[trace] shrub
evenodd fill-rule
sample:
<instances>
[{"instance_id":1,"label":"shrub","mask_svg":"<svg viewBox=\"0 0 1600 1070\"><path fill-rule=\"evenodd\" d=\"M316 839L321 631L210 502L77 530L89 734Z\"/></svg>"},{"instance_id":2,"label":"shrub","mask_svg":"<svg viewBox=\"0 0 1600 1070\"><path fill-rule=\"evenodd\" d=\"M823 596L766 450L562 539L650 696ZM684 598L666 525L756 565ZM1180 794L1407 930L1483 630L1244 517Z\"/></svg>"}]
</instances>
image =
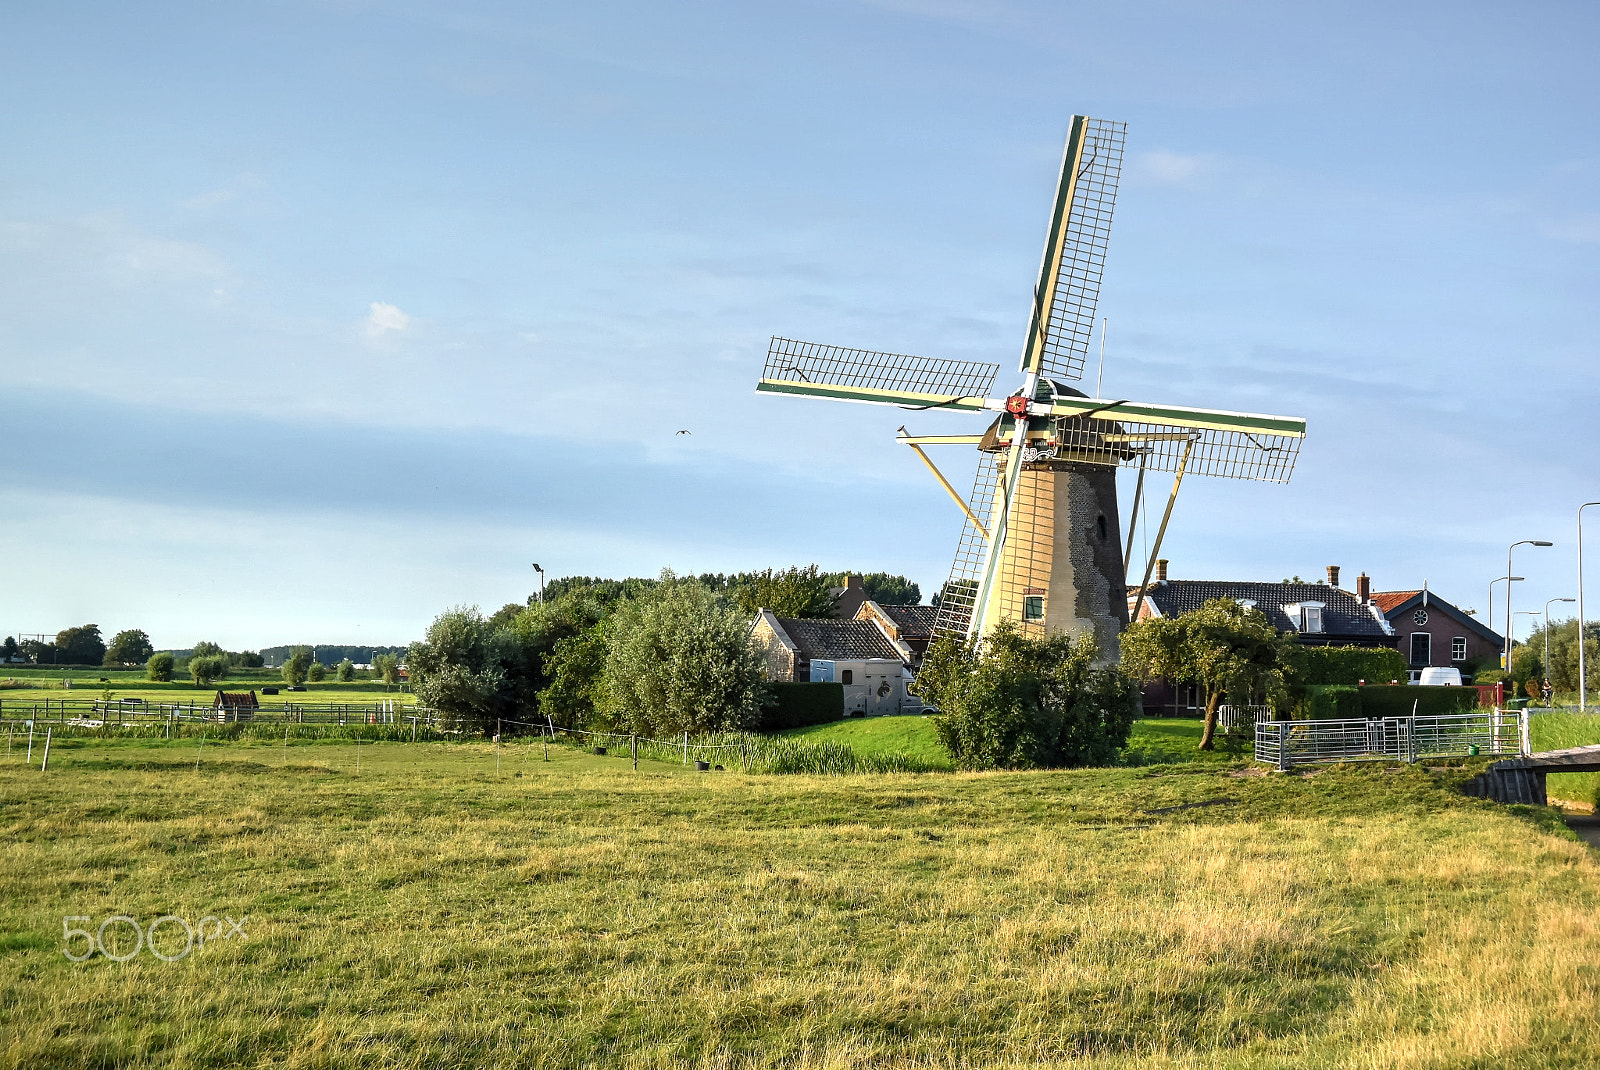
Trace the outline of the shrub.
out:
<instances>
[{"instance_id":1,"label":"shrub","mask_svg":"<svg viewBox=\"0 0 1600 1070\"><path fill-rule=\"evenodd\" d=\"M1363 715L1362 690L1356 686L1336 685L1312 686L1305 702L1305 714L1311 720L1331 720L1358 719Z\"/></svg>"},{"instance_id":2,"label":"shrub","mask_svg":"<svg viewBox=\"0 0 1600 1070\"><path fill-rule=\"evenodd\" d=\"M918 678L917 693L944 713L935 723L941 741L961 768L971 769L1062 767L1112 764L1127 741L1137 710L1138 686L1117 667L1095 667L1097 647L1091 636L1076 641L1060 634L1032 640L1004 624L980 642L940 639L930 650Z\"/></svg>"},{"instance_id":3,"label":"shrub","mask_svg":"<svg viewBox=\"0 0 1600 1070\"><path fill-rule=\"evenodd\" d=\"M282 665L281 674L285 682L292 686L297 686L305 682L312 657L309 648L303 647L296 647Z\"/></svg>"},{"instance_id":4,"label":"shrub","mask_svg":"<svg viewBox=\"0 0 1600 1070\"><path fill-rule=\"evenodd\" d=\"M319 661L313 660L307 667L306 678L313 682L320 682L324 680L326 676L326 667Z\"/></svg>"},{"instance_id":5,"label":"shrub","mask_svg":"<svg viewBox=\"0 0 1600 1070\"><path fill-rule=\"evenodd\" d=\"M719 731L758 728L766 689L761 657L749 642L750 619L693 581L680 581L664 572L661 583L644 599L623 601L607 626L607 650L598 713L612 724L640 734Z\"/></svg>"},{"instance_id":6,"label":"shrub","mask_svg":"<svg viewBox=\"0 0 1600 1070\"><path fill-rule=\"evenodd\" d=\"M1476 707L1478 699L1476 689L1469 687L1422 686L1415 685L1384 686L1369 685L1360 689L1360 714L1368 718L1410 716L1414 711L1420 715L1442 715L1472 711Z\"/></svg>"},{"instance_id":7,"label":"shrub","mask_svg":"<svg viewBox=\"0 0 1600 1070\"><path fill-rule=\"evenodd\" d=\"M1376 684L1386 684L1391 680L1405 682L1408 678L1409 665L1403 655L1396 649L1347 646L1303 647L1299 656L1300 664L1299 683L1306 686L1327 685L1357 686L1360 681Z\"/></svg>"},{"instance_id":8,"label":"shrub","mask_svg":"<svg viewBox=\"0 0 1600 1070\"><path fill-rule=\"evenodd\" d=\"M227 666L225 658L217 655L205 655L190 658L187 667L197 687L203 687L220 678L225 674Z\"/></svg>"},{"instance_id":9,"label":"shrub","mask_svg":"<svg viewBox=\"0 0 1600 1070\"><path fill-rule=\"evenodd\" d=\"M770 685L773 702L761 711L761 732L774 732L839 720L844 716L844 700L843 685L835 682L778 682Z\"/></svg>"},{"instance_id":10,"label":"shrub","mask_svg":"<svg viewBox=\"0 0 1600 1070\"><path fill-rule=\"evenodd\" d=\"M174 658L171 653L161 652L150 656L146 665L148 679L153 682L169 682L173 679L174 665Z\"/></svg>"},{"instance_id":11,"label":"shrub","mask_svg":"<svg viewBox=\"0 0 1600 1070\"><path fill-rule=\"evenodd\" d=\"M516 717L520 710L517 684L521 676L520 650L508 632L492 629L477 608L458 607L441 614L430 626L423 641L411 645L407 657L419 703L436 709L458 727L492 732L499 717Z\"/></svg>"},{"instance_id":12,"label":"shrub","mask_svg":"<svg viewBox=\"0 0 1600 1070\"><path fill-rule=\"evenodd\" d=\"M355 676L355 671L354 664L349 658L345 658L337 665L336 675L337 679L342 682L349 682L354 680Z\"/></svg>"}]
</instances>

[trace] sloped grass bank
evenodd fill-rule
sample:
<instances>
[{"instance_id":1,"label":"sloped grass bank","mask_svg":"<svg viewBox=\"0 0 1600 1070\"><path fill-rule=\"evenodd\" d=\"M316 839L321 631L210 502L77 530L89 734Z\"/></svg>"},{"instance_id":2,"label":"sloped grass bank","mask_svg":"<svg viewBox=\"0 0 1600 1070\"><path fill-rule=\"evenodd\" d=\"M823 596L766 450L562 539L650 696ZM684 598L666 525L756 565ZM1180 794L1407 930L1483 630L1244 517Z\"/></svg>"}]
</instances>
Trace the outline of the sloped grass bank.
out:
<instances>
[{"instance_id":1,"label":"sloped grass bank","mask_svg":"<svg viewBox=\"0 0 1600 1070\"><path fill-rule=\"evenodd\" d=\"M1600 1064L1600 855L1570 839L1543 811L1498 807L1448 790L1462 774L1367 766L1288 776L1198 765L1053 773L755 777L598 757L562 747L451 744L362 746L326 741L289 750L243 739L216 746L193 773L194 743L102 743L53 755L48 774L14 761L0 768L0 1020L7 1066L813 1066L1576 1066ZM62 917L246 916L247 940L217 941L180 961L70 962L60 953ZM118 753L138 753L146 768L116 768Z\"/></svg>"}]
</instances>

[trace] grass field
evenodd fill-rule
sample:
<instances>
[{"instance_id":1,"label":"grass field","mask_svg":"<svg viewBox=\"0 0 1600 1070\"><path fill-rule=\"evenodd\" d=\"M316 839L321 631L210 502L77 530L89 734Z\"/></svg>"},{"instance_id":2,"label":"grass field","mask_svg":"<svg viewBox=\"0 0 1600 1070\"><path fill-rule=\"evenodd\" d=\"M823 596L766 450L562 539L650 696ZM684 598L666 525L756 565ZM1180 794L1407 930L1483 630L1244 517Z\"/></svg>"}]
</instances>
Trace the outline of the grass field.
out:
<instances>
[{"instance_id":1,"label":"grass field","mask_svg":"<svg viewBox=\"0 0 1600 1070\"><path fill-rule=\"evenodd\" d=\"M45 774L14 759L0 766L0 1022L6 1066L826 1066L1588 1066L1600 1061L1600 862L1542 811L1497 806L1449 791L1454 774L1368 766L1319 770L1313 776L1248 775L1229 763L1056 773L757 778L591 756L567 748L505 747L463 744L336 744L208 746L195 772L196 743L64 741ZM177 962L64 958L61 923L93 929L115 915L243 918L248 939L217 940ZM106 933L113 953L133 935L119 922ZM182 932L169 922L159 946L175 955Z\"/></svg>"},{"instance_id":2,"label":"grass field","mask_svg":"<svg viewBox=\"0 0 1600 1070\"><path fill-rule=\"evenodd\" d=\"M1580 714L1573 710L1535 715L1530 721L1530 742L1535 751L1553 750L1600 743L1600 712ZM1552 797L1593 805L1600 802L1600 774L1590 773L1551 774L1547 779L1547 793Z\"/></svg>"}]
</instances>

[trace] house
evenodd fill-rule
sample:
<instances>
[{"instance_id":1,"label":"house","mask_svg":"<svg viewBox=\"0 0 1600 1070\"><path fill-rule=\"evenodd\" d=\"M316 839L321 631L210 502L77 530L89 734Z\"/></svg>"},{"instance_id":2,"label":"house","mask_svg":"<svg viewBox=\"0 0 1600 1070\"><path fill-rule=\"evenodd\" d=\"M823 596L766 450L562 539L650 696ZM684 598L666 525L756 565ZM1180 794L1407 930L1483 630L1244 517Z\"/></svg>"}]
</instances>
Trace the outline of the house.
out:
<instances>
[{"instance_id":1,"label":"house","mask_svg":"<svg viewBox=\"0 0 1600 1070\"><path fill-rule=\"evenodd\" d=\"M1137 586L1129 587L1129 610L1139 601L1138 620L1173 616L1200 608L1207 600L1226 598L1262 611L1275 627L1307 645L1345 645L1396 648L1402 637L1370 598L1365 574L1358 578L1358 591L1351 592L1338 587L1340 566L1328 566L1326 580L1313 583L1168 579L1168 560L1157 559L1154 580L1140 601ZM1204 699L1197 685L1156 681L1146 687L1143 702L1146 716L1191 714L1203 711Z\"/></svg>"},{"instance_id":2,"label":"house","mask_svg":"<svg viewBox=\"0 0 1600 1070\"><path fill-rule=\"evenodd\" d=\"M1401 652L1407 656L1414 680L1422 669L1431 666L1454 667L1467 675L1471 669L1486 664L1497 665L1504 646L1503 637L1468 613L1424 588L1420 590L1372 592L1369 599L1399 636Z\"/></svg>"},{"instance_id":3,"label":"house","mask_svg":"<svg viewBox=\"0 0 1600 1070\"><path fill-rule=\"evenodd\" d=\"M855 618L867 596L864 586L864 577L857 575L846 575L844 587L829 587L829 593L834 602L836 618L848 620Z\"/></svg>"},{"instance_id":4,"label":"house","mask_svg":"<svg viewBox=\"0 0 1600 1070\"><path fill-rule=\"evenodd\" d=\"M254 690L241 693L232 693L219 690L215 694L213 708L216 712L216 719L221 722L253 721L254 714L260 707Z\"/></svg>"},{"instance_id":5,"label":"house","mask_svg":"<svg viewBox=\"0 0 1600 1070\"><path fill-rule=\"evenodd\" d=\"M776 681L837 682L844 686L846 714L877 715L921 709L921 702L907 692L907 685L913 680L911 665L921 658L906 641L891 636L876 619L843 619L778 618L767 609L760 609L752 626L751 641L764 656L768 679Z\"/></svg>"},{"instance_id":6,"label":"house","mask_svg":"<svg viewBox=\"0 0 1600 1070\"><path fill-rule=\"evenodd\" d=\"M882 605L870 599L863 602L855 615L855 619L871 621L892 640L901 643L911 651L912 659L907 665L913 672L918 669L932 639L938 608L930 605Z\"/></svg>"}]
</instances>

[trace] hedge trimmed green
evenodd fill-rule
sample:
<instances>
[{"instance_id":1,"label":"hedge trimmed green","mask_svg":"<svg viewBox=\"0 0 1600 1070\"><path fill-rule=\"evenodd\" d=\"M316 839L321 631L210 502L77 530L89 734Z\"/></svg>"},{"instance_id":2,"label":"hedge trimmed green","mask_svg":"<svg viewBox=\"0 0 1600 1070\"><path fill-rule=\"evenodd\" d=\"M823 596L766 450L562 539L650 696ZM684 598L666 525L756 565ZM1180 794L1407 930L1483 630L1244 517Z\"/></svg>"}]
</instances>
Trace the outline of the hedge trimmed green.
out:
<instances>
[{"instance_id":1,"label":"hedge trimmed green","mask_svg":"<svg viewBox=\"0 0 1600 1070\"><path fill-rule=\"evenodd\" d=\"M1312 688L1306 701L1306 716L1313 720L1328 720L1357 719L1363 716L1362 695L1361 689L1353 686L1339 685L1328 685Z\"/></svg>"},{"instance_id":2,"label":"hedge trimmed green","mask_svg":"<svg viewBox=\"0 0 1600 1070\"><path fill-rule=\"evenodd\" d=\"M1386 685L1391 679L1404 683L1408 680L1408 663L1400 651L1390 648L1343 646L1312 646L1301 649L1302 662L1299 683L1306 686L1327 685L1355 686L1363 680L1376 685Z\"/></svg>"},{"instance_id":3,"label":"hedge trimmed green","mask_svg":"<svg viewBox=\"0 0 1600 1070\"><path fill-rule=\"evenodd\" d=\"M1359 689L1361 717L1398 717L1411 715L1414 709L1418 715L1442 715L1472 711L1478 705L1478 694L1473 687L1463 687L1401 685L1403 686L1368 686Z\"/></svg>"},{"instance_id":4,"label":"hedge trimmed green","mask_svg":"<svg viewBox=\"0 0 1600 1070\"><path fill-rule=\"evenodd\" d=\"M843 685L836 682L776 682L770 685L774 703L763 708L761 718L761 732L773 732L819 724L842 719L844 715L844 698Z\"/></svg>"}]
</instances>

